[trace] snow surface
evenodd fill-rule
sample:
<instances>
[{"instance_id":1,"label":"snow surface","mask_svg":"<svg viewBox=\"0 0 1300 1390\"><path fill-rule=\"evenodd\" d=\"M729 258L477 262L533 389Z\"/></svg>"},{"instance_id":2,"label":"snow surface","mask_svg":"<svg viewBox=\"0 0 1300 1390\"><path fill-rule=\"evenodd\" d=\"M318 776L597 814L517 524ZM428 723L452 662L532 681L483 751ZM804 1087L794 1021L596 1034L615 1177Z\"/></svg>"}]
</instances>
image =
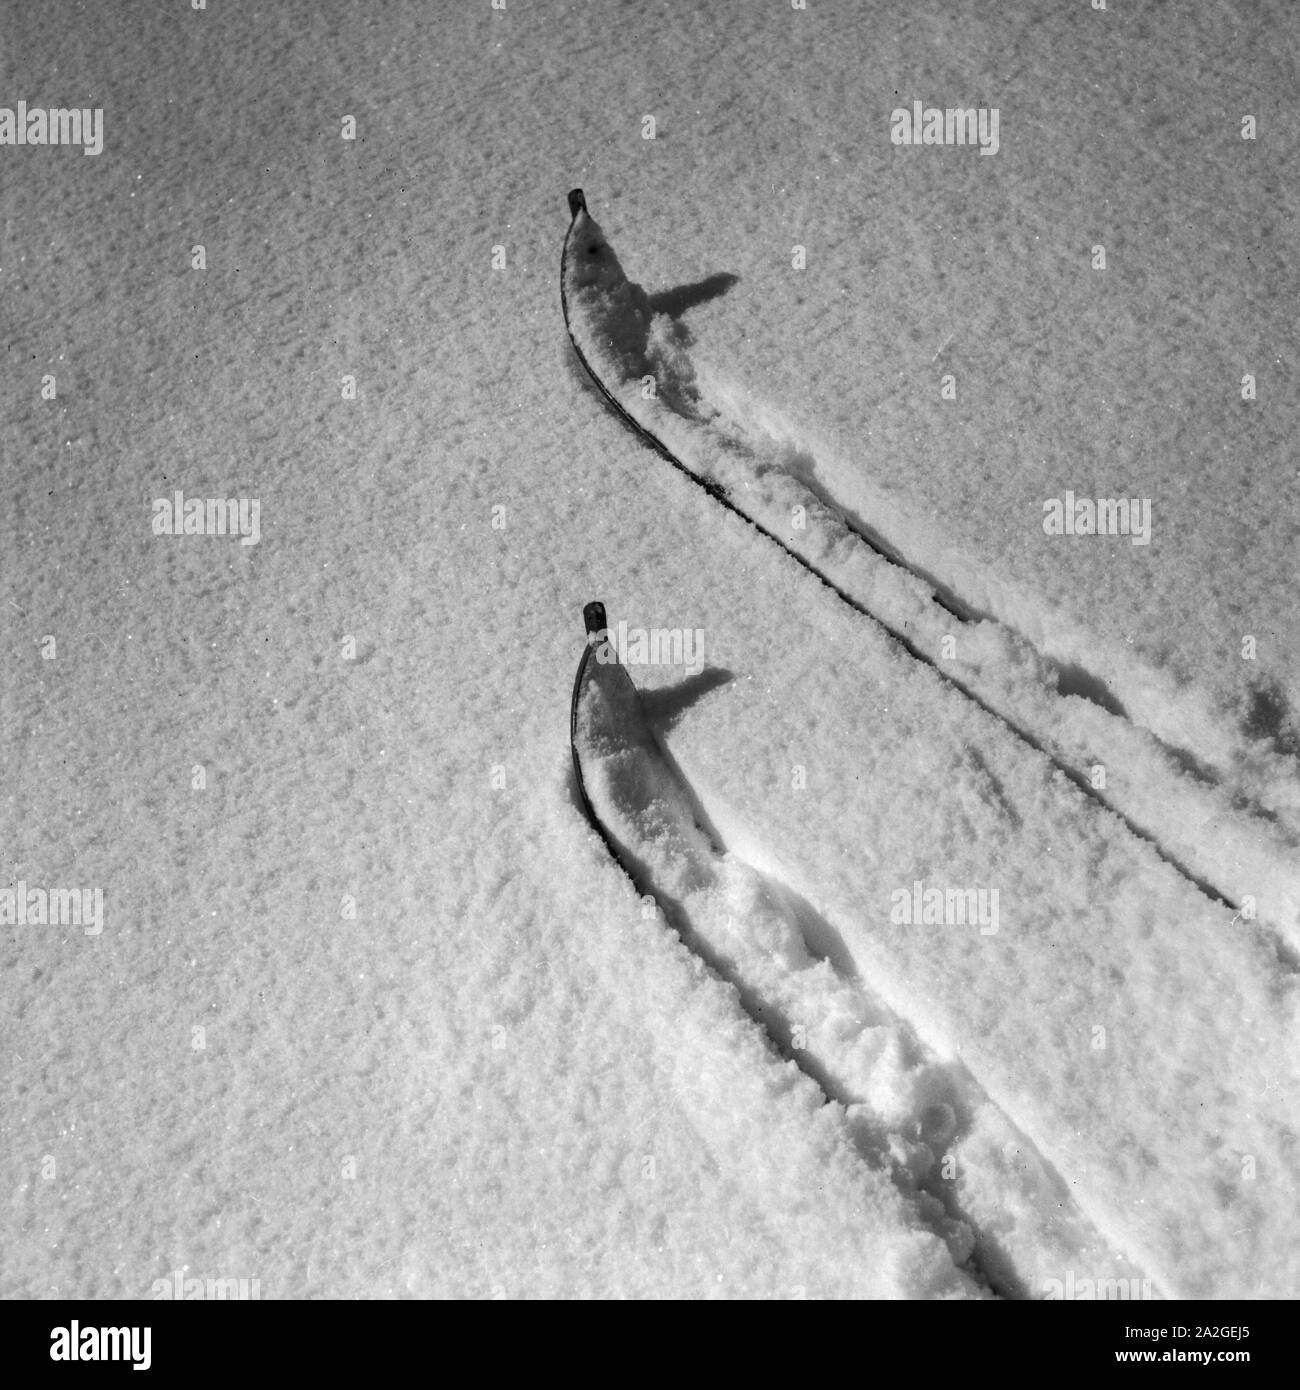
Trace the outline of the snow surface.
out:
<instances>
[{"instance_id":1,"label":"snow surface","mask_svg":"<svg viewBox=\"0 0 1300 1390\"><path fill-rule=\"evenodd\" d=\"M258 1278L262 1296L1040 1296L1050 1280L1141 1277L1157 1296L1294 1296L1300 1289L1297 999L1300 651L1292 599L1297 557L1294 7L1260 4L959 5L566 3L91 7L55 0L7 16L0 104L103 106L105 152L0 147L4 674L0 886L101 887L105 926L0 925L0 1047L7 1069L0 1295L148 1297L159 1278ZM558 276L568 188L579 186L644 301L646 346L669 390L655 408L685 455L717 468L875 618L854 609L639 442L589 385L563 331ZM650 909L583 820L568 760L568 700L589 598L629 627L703 630L704 670L633 664L649 779L604 788L663 904ZM889 144L890 111L912 103L999 107L999 153ZM1042 505L1065 494L1152 498L1152 542L1044 535ZM173 493L261 499L261 540L152 534L152 503ZM999 928L891 922L891 904L913 886L999 891ZM847 516L985 620L960 624L843 529ZM1106 763L1105 799L1070 777Z\"/></svg>"}]
</instances>

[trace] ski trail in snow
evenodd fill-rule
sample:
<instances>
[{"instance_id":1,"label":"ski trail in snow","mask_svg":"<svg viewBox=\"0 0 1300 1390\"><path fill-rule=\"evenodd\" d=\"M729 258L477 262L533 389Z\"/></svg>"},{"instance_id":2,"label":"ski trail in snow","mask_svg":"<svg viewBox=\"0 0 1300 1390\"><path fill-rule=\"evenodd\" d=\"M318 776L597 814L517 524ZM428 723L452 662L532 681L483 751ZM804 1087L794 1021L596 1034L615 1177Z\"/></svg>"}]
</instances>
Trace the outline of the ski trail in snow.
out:
<instances>
[{"instance_id":1,"label":"ski trail in snow","mask_svg":"<svg viewBox=\"0 0 1300 1390\"><path fill-rule=\"evenodd\" d=\"M1185 750L1167 745L1155 733L1134 723L1097 677L1044 656L1029 638L978 608L899 555L859 517L843 506L819 479L818 449L771 407L753 399L738 385L694 368L698 419L709 419L711 431L733 443L732 454L748 455L759 478L774 465L813 495L830 519L825 528L840 526L935 591L936 603L968 625L954 636L930 610L924 631L903 628L906 638L893 631L890 591L861 604L910 650L1050 759L1083 791L1121 817L1126 826L1208 896L1233 908L1239 920L1246 897L1273 936L1274 951L1282 968L1300 971L1300 871L1300 843L1275 828L1276 816L1240 791L1209 779ZM850 567L863 556L837 557L833 544L828 546L822 572L855 598L865 591ZM1010 662L1024 675L1013 687L997 672ZM1099 766L1110 772L1108 785L1095 786L1090 770ZM953 658L934 660L946 640L954 641Z\"/></svg>"},{"instance_id":2,"label":"ski trail in snow","mask_svg":"<svg viewBox=\"0 0 1300 1390\"><path fill-rule=\"evenodd\" d=\"M841 503L823 480L819 451L772 409L692 361L685 328L665 314L656 314L646 291L630 282L577 189L570 195L571 223L561 263L562 305L571 343L595 387L631 429L672 466L780 548L860 615L877 622L915 659L924 663L1060 770L1083 795L1119 817L1128 830L1210 899L1254 920L1285 970L1300 971L1300 843L1238 790L1195 774L1196 760L1131 721L1099 680L1050 659L1028 638L982 611L907 559L867 522Z\"/></svg>"},{"instance_id":3,"label":"ski trail in snow","mask_svg":"<svg viewBox=\"0 0 1300 1390\"><path fill-rule=\"evenodd\" d=\"M589 604L586 616L590 638L575 684L571 721L574 768L583 809L643 900L647 895L687 945L736 990L746 1011L780 1052L841 1107L845 1128L860 1157L886 1173L952 1253L953 1260L1004 1297L1032 1297L1060 1268L1083 1269L1094 1279L1141 1279L1141 1271L1084 1216L1064 1181L958 1059L943 1060L868 985L835 965L820 946L836 934L794 890L729 852L675 763L645 720L639 693L602 636L603 608Z\"/></svg>"}]
</instances>

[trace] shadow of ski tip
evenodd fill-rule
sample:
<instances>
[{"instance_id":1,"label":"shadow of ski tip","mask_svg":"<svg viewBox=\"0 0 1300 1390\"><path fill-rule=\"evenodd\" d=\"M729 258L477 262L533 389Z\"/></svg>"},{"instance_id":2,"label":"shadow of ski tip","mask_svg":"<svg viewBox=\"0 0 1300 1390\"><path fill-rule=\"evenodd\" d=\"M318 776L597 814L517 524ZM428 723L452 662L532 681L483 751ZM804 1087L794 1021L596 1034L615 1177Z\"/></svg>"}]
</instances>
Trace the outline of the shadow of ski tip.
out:
<instances>
[{"instance_id":1,"label":"shadow of ski tip","mask_svg":"<svg viewBox=\"0 0 1300 1390\"><path fill-rule=\"evenodd\" d=\"M719 272L708 276L702 280L650 295L648 301L652 313L665 315L671 318L678 318L691 309L724 295L739 282L740 276L727 272Z\"/></svg>"},{"instance_id":2,"label":"shadow of ski tip","mask_svg":"<svg viewBox=\"0 0 1300 1390\"><path fill-rule=\"evenodd\" d=\"M724 668L706 667L702 671L673 685L641 693L642 704L651 725L661 732L672 728L686 711L706 695L734 680L734 673Z\"/></svg>"}]
</instances>

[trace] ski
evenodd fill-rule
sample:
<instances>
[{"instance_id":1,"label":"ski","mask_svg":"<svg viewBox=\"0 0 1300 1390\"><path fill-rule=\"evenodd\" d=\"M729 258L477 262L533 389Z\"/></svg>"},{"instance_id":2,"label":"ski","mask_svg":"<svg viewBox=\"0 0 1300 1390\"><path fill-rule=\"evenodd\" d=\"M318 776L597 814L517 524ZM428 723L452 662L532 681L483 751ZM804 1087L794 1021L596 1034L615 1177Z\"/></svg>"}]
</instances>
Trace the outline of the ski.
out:
<instances>
[{"instance_id":1,"label":"ski","mask_svg":"<svg viewBox=\"0 0 1300 1390\"><path fill-rule=\"evenodd\" d=\"M585 817L641 896L650 890L645 884L645 872L623 841L629 830L625 823L617 831L596 807L599 800L612 809L614 825L620 824L617 808L627 790L620 780L628 777L642 795L655 788L668 804L683 801L681 779L647 721L639 690L620 661L609 635L605 607L600 601L591 601L582 609L587 638L575 675L570 706L570 751L578 799ZM691 823L689 837L700 836L710 843L709 832L697 821L684 814L682 824ZM591 782L595 768L598 784Z\"/></svg>"},{"instance_id":2,"label":"ski","mask_svg":"<svg viewBox=\"0 0 1300 1390\"><path fill-rule=\"evenodd\" d=\"M576 787L581 805L587 820L611 849L608 836L594 810L586 787L579 748L579 711L586 684L589 666L598 645L609 646L606 615L603 602L593 601L584 606L583 614L587 638L574 679L570 711L570 748Z\"/></svg>"},{"instance_id":3,"label":"ski","mask_svg":"<svg viewBox=\"0 0 1300 1390\"><path fill-rule=\"evenodd\" d=\"M570 306L571 296L606 282L615 285L628 283L598 225L588 212L582 189L573 189L567 195L572 220L564 244L561 261L561 307L569 340L584 370L605 401L632 431L667 462L742 519L765 535L769 533L728 499L724 489L697 474L678 459L660 439L631 415L609 388L593 365L576 332Z\"/></svg>"},{"instance_id":4,"label":"ski","mask_svg":"<svg viewBox=\"0 0 1300 1390\"><path fill-rule=\"evenodd\" d=\"M561 258L561 304L567 332L575 352L593 384L618 416L641 440L703 490L795 559L803 568L851 602L830 579L791 548L753 516L732 501L727 488L690 468L651 430L635 417L612 391L591 359L598 355L606 358L605 364L642 375L651 314L648 297L640 286L629 282L607 240L587 207L582 189L572 189L567 196L572 219ZM858 540L884 562L901 570L927 586L930 600L964 624L975 620L978 616L954 595L936 593L933 581L915 571L897 550L872 536L840 514L840 520ZM576 331L571 300L587 300L587 307L596 308L597 335L593 338Z\"/></svg>"},{"instance_id":5,"label":"ski","mask_svg":"<svg viewBox=\"0 0 1300 1390\"><path fill-rule=\"evenodd\" d=\"M594 806L584 770L581 748L585 744L596 752L627 741L630 731L637 731L636 743L645 743L649 736L645 728L638 690L620 662L609 639L605 606L599 600L585 604L583 614L587 639L575 674L570 705L570 751L577 793L585 818L601 839L609 853L629 877L639 894L642 890L636 876Z\"/></svg>"}]
</instances>

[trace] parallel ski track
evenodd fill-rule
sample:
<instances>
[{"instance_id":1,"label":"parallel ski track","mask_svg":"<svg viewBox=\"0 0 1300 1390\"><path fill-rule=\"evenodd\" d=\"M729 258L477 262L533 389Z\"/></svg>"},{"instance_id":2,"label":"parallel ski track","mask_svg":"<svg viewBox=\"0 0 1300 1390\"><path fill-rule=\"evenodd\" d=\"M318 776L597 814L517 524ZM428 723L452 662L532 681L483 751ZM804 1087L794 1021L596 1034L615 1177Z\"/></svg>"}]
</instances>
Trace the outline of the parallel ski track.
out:
<instances>
[{"instance_id":1,"label":"parallel ski track","mask_svg":"<svg viewBox=\"0 0 1300 1390\"><path fill-rule=\"evenodd\" d=\"M923 664L1058 769L1088 799L1116 817L1133 836L1148 845L1159 858L1212 902L1237 912L1240 906L1227 898L1211 884L1197 875L1149 834L1097 792L1083 773L1059 758L1029 730L993 706L931 658L904 633L858 600L736 504L720 485L700 476L674 454L656 435L634 418L603 382L574 337L565 287L569 237L567 233L561 260L560 282L562 311L569 340L583 368L604 399L636 436L681 474L782 551L856 613L877 623L912 657ZM853 533L888 563L897 563L854 529ZM898 566L922 582L927 582L903 562ZM570 223L570 234L577 215L576 210Z\"/></svg>"}]
</instances>

